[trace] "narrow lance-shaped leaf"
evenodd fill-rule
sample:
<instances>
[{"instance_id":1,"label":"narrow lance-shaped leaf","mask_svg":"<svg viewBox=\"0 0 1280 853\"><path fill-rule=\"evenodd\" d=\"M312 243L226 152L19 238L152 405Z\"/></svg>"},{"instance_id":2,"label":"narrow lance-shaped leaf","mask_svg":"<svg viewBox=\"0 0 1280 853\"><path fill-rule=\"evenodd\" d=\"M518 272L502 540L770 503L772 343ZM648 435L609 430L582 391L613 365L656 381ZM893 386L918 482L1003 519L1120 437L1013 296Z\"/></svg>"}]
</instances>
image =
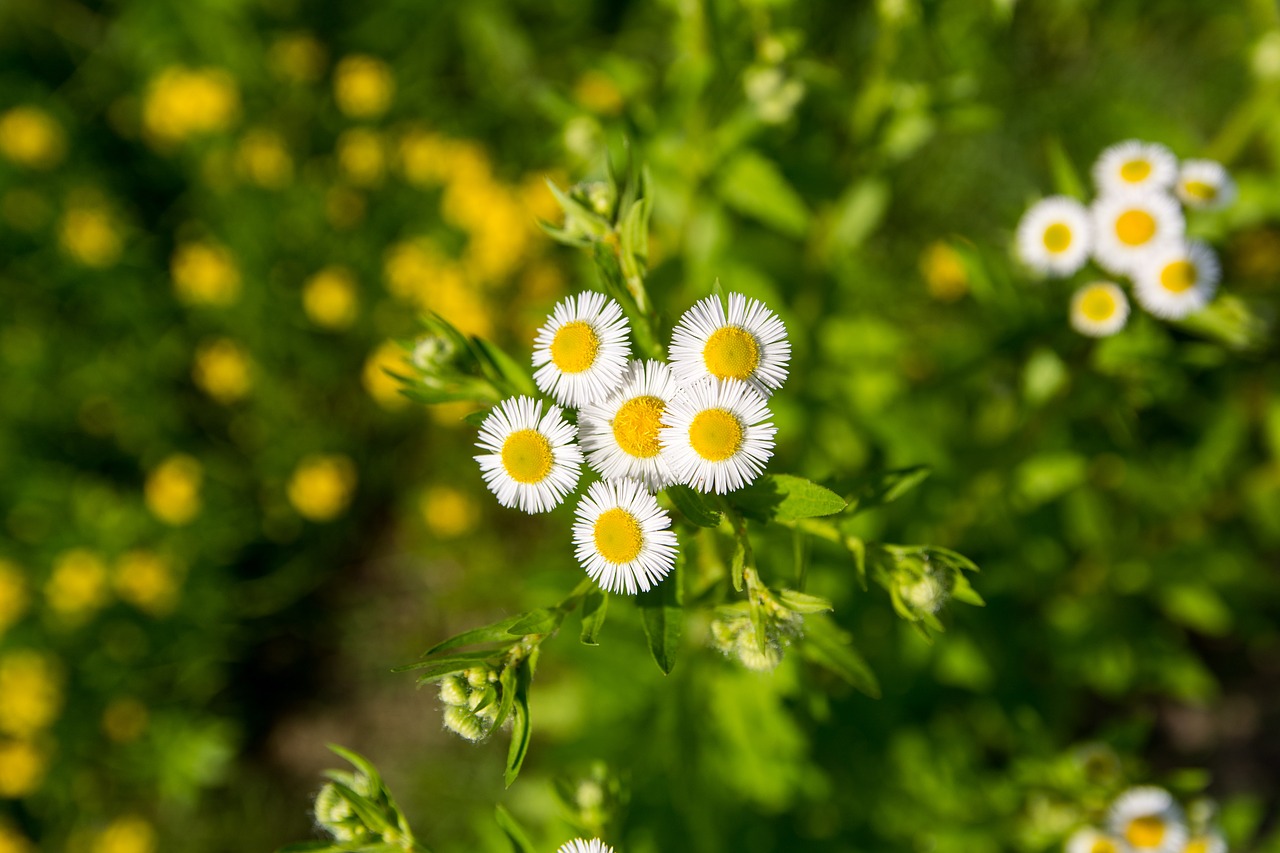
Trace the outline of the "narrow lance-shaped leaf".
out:
<instances>
[{"instance_id":1,"label":"narrow lance-shaped leaf","mask_svg":"<svg viewBox=\"0 0 1280 853\"><path fill-rule=\"evenodd\" d=\"M496 821L511 844L513 853L536 853L536 849L530 840L526 832L516 819L501 803L495 807L495 817Z\"/></svg>"},{"instance_id":2,"label":"narrow lance-shaped leaf","mask_svg":"<svg viewBox=\"0 0 1280 853\"><path fill-rule=\"evenodd\" d=\"M640 594L637 599L641 609L642 621L651 654L664 674L670 674L676 662L676 656L683 629L683 612L676 602L676 585L681 581L678 560L677 568L658 586Z\"/></svg>"},{"instance_id":3,"label":"narrow lance-shaped leaf","mask_svg":"<svg viewBox=\"0 0 1280 853\"><path fill-rule=\"evenodd\" d=\"M583 601L581 643L588 645L598 645L598 635L605 621L609 599L608 592L597 589L587 594Z\"/></svg>"},{"instance_id":4,"label":"narrow lance-shaped leaf","mask_svg":"<svg viewBox=\"0 0 1280 853\"><path fill-rule=\"evenodd\" d=\"M853 647L847 634L839 628L826 616L815 615L806 618L804 639L801 645L802 652L806 658L836 674L856 689L873 698L880 698L880 687L871 669Z\"/></svg>"},{"instance_id":5,"label":"narrow lance-shaped leaf","mask_svg":"<svg viewBox=\"0 0 1280 853\"><path fill-rule=\"evenodd\" d=\"M532 676L529 661L521 661L517 672L514 703L511 714L513 722L511 743L509 747L504 778L505 784L508 788L518 776L529 747L531 736L531 723L528 700L528 692Z\"/></svg>"}]
</instances>

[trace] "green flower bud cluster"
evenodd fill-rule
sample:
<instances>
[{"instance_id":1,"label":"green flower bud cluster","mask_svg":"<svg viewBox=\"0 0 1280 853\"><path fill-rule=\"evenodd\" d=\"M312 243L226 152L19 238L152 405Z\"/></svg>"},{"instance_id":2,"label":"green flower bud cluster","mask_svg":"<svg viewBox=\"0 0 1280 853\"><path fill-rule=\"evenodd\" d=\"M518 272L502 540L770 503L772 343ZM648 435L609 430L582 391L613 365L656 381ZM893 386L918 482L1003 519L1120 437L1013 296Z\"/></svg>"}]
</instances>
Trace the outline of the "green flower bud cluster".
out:
<instances>
[{"instance_id":1,"label":"green flower bud cluster","mask_svg":"<svg viewBox=\"0 0 1280 853\"><path fill-rule=\"evenodd\" d=\"M743 666L756 672L770 672L780 664L784 649L803 632L803 618L801 614L781 606L771 595L762 595L753 617L749 609L737 605L720 608L710 627L712 645L730 657L736 657Z\"/></svg>"},{"instance_id":2,"label":"green flower bud cluster","mask_svg":"<svg viewBox=\"0 0 1280 853\"><path fill-rule=\"evenodd\" d=\"M355 772L336 770L325 771L330 781L320 789L314 801L313 812L317 825L332 837L336 844L322 849L329 851L360 849L419 851L406 821L372 764L361 756L336 746L330 746L334 751L351 761L357 768Z\"/></svg>"},{"instance_id":3,"label":"green flower bud cluster","mask_svg":"<svg viewBox=\"0 0 1280 853\"><path fill-rule=\"evenodd\" d=\"M896 608L916 620L938 613L950 599L955 583L955 572L930 560L928 553L908 559L900 559L897 563L890 592Z\"/></svg>"},{"instance_id":4,"label":"green flower bud cluster","mask_svg":"<svg viewBox=\"0 0 1280 853\"><path fill-rule=\"evenodd\" d=\"M360 819L345 796L333 782L325 783L316 796L314 803L314 814L317 824L339 842L366 842L376 840L376 835ZM344 784L364 797L376 793L371 789L368 778L360 774L342 774L346 777Z\"/></svg>"},{"instance_id":5,"label":"green flower bud cluster","mask_svg":"<svg viewBox=\"0 0 1280 853\"><path fill-rule=\"evenodd\" d=\"M500 695L500 686L497 673L490 668L481 666L447 676L440 683L440 698L445 706L443 717L445 727L466 739L475 742L486 739L492 732L498 714Z\"/></svg>"}]
</instances>

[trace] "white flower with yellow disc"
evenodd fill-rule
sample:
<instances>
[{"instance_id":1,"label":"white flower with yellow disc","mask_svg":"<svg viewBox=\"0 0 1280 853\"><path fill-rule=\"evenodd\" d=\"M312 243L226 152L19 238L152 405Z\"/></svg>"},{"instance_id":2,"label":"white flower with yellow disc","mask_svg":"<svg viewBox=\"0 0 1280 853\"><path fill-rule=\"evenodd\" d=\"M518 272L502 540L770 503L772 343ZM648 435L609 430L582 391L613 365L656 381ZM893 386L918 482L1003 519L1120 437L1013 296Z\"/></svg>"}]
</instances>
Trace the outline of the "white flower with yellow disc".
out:
<instances>
[{"instance_id":1,"label":"white flower with yellow disc","mask_svg":"<svg viewBox=\"0 0 1280 853\"><path fill-rule=\"evenodd\" d=\"M579 412L580 439L590 465L607 480L629 478L642 481L650 490L657 491L674 482L670 466L661 453L660 433L664 412L680 389L668 365L652 360L645 362L636 360L631 362L620 389L605 401L588 405Z\"/></svg>"},{"instance_id":2,"label":"white flower with yellow disc","mask_svg":"<svg viewBox=\"0 0 1280 853\"><path fill-rule=\"evenodd\" d=\"M1115 274L1132 275L1151 251L1159 245L1181 239L1185 229L1185 221L1180 207L1174 199L1163 193L1148 192L1108 195L1095 200L1092 210L1094 225L1094 256L1102 267Z\"/></svg>"},{"instance_id":3,"label":"white flower with yellow disc","mask_svg":"<svg viewBox=\"0 0 1280 853\"><path fill-rule=\"evenodd\" d=\"M1109 816L1109 825L1113 834L1125 840L1134 853L1181 853L1189 835L1180 809L1170 793L1161 788L1148 786L1132 788L1120 795L1112 805Z\"/></svg>"},{"instance_id":4,"label":"white flower with yellow disc","mask_svg":"<svg viewBox=\"0 0 1280 853\"><path fill-rule=\"evenodd\" d=\"M1125 326L1130 310L1129 302L1124 293L1115 283L1099 281L1081 286L1072 297L1070 309L1070 321L1073 328L1080 333L1092 337L1105 337L1117 333Z\"/></svg>"},{"instance_id":5,"label":"white flower with yellow disc","mask_svg":"<svg viewBox=\"0 0 1280 853\"><path fill-rule=\"evenodd\" d=\"M559 847L556 853L614 853L614 849L597 839L575 839Z\"/></svg>"},{"instance_id":6,"label":"white flower with yellow disc","mask_svg":"<svg viewBox=\"0 0 1280 853\"><path fill-rule=\"evenodd\" d=\"M1219 829L1209 829L1192 836L1180 853L1227 853L1228 847L1225 837Z\"/></svg>"},{"instance_id":7,"label":"white flower with yellow disc","mask_svg":"<svg viewBox=\"0 0 1280 853\"><path fill-rule=\"evenodd\" d=\"M584 292L564 299L555 306L550 317L537 333L533 352L534 378L539 388L562 405L578 407L607 398L620 385L630 354L629 325L618 303L597 292Z\"/></svg>"},{"instance_id":8,"label":"white flower with yellow disc","mask_svg":"<svg viewBox=\"0 0 1280 853\"><path fill-rule=\"evenodd\" d=\"M1217 258L1209 247L1200 241L1178 242L1160 247L1149 255L1135 274L1135 296L1144 309L1153 315L1167 319L1179 319L1189 316L1207 305L1216 291L1220 276L1220 268Z\"/></svg>"},{"instance_id":9,"label":"white flower with yellow disc","mask_svg":"<svg viewBox=\"0 0 1280 853\"><path fill-rule=\"evenodd\" d=\"M690 387L672 401L666 412L661 437L664 455L671 466L677 481L702 492L727 493L749 484L759 476L773 452L776 429L769 420L771 415L763 396L747 383L734 380L706 379Z\"/></svg>"},{"instance_id":10,"label":"white flower with yellow disc","mask_svg":"<svg viewBox=\"0 0 1280 853\"><path fill-rule=\"evenodd\" d=\"M1067 841L1065 847L1065 853L1130 853L1130 848L1124 841L1092 827L1085 827L1076 831Z\"/></svg>"},{"instance_id":11,"label":"white flower with yellow disc","mask_svg":"<svg viewBox=\"0 0 1280 853\"><path fill-rule=\"evenodd\" d=\"M573 536L577 558L593 581L609 592L632 594L649 590L671 571L676 557L677 543L669 515L639 481L631 480L593 482L577 507Z\"/></svg>"},{"instance_id":12,"label":"white flower with yellow disc","mask_svg":"<svg viewBox=\"0 0 1280 853\"><path fill-rule=\"evenodd\" d=\"M1207 160L1188 160L1183 163L1178 175L1175 191L1179 199L1188 207L1196 209L1217 209L1227 206L1235 197L1236 187L1228 172L1219 162Z\"/></svg>"},{"instance_id":13,"label":"white flower with yellow disc","mask_svg":"<svg viewBox=\"0 0 1280 853\"><path fill-rule=\"evenodd\" d=\"M486 484L504 507L516 507L528 513L546 512L558 505L577 484L583 459L581 452L575 443L576 427L566 421L560 408L552 405L543 413L543 402L527 397L514 397L503 401L485 419L481 425L477 446L489 452L476 457Z\"/></svg>"},{"instance_id":14,"label":"white flower with yellow disc","mask_svg":"<svg viewBox=\"0 0 1280 853\"><path fill-rule=\"evenodd\" d=\"M1175 156L1163 145L1135 140L1128 140L1108 147L1100 155L1093 168L1093 175L1099 191L1104 194L1132 191L1166 191L1172 188L1176 178L1178 165Z\"/></svg>"},{"instance_id":15,"label":"white flower with yellow disc","mask_svg":"<svg viewBox=\"0 0 1280 853\"><path fill-rule=\"evenodd\" d=\"M707 378L747 382L765 397L785 383L791 351L786 329L780 319L760 301L735 293L729 293L727 314L719 296L709 296L694 304L680 319L673 331L670 355L672 371L682 384L687 386Z\"/></svg>"},{"instance_id":16,"label":"white flower with yellow disc","mask_svg":"<svg viewBox=\"0 0 1280 853\"><path fill-rule=\"evenodd\" d=\"M1092 246L1091 223L1088 211L1079 201L1065 196L1051 196L1037 202L1026 211L1019 223L1016 236L1017 253L1021 261L1038 274L1059 277L1069 276L1077 271L1087 262Z\"/></svg>"}]
</instances>

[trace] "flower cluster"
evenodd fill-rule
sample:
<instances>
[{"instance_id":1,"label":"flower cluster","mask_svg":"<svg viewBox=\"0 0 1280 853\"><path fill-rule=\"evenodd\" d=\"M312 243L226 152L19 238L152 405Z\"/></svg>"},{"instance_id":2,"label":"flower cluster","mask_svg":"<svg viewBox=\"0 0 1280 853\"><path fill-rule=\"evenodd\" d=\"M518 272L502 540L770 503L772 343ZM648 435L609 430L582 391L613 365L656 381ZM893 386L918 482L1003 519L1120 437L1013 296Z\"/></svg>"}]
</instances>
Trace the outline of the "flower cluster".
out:
<instances>
[{"instance_id":1,"label":"flower cluster","mask_svg":"<svg viewBox=\"0 0 1280 853\"><path fill-rule=\"evenodd\" d=\"M1065 853L1227 853L1227 843L1220 830L1213 826L1208 809L1193 809L1190 820L1170 793L1160 787L1142 786L1129 789L1116 798L1108 812L1105 829L1090 826L1079 829L1066 841Z\"/></svg>"},{"instance_id":2,"label":"flower cluster","mask_svg":"<svg viewBox=\"0 0 1280 853\"><path fill-rule=\"evenodd\" d=\"M674 566L677 544L668 513L657 503L656 492L676 484L719 495L740 489L760 476L773 451L775 431L766 398L785 382L791 349L783 323L764 304L735 293L728 295L728 309L718 295L698 301L676 324L670 344L670 362L631 360L630 325L619 304L599 293L586 292L562 300L536 335L532 362L536 386L560 405L548 405L527 395L503 400L481 425L478 445L485 453L476 457L486 482L501 504L535 514L555 508L577 485L584 460L602 479L591 484L578 505L573 535L577 557L591 578L605 590L634 594L658 584ZM576 427L561 406L577 409Z\"/></svg>"},{"instance_id":3,"label":"flower cluster","mask_svg":"<svg viewBox=\"0 0 1280 853\"><path fill-rule=\"evenodd\" d=\"M1110 276L1130 278L1137 302L1151 315L1176 321L1203 309L1214 296L1220 277L1219 259L1204 242L1187 238L1184 209L1212 210L1229 204L1236 192L1232 180L1221 164L1206 160L1186 160L1180 164L1170 151L1159 144L1129 140L1107 148L1092 167L1099 195L1090 207L1068 196L1053 196L1039 201L1026 211L1017 229L1017 249L1020 259L1040 276L1067 277L1079 272L1091 259ZM1111 280L1094 280L1079 288L1071 300L1071 325L1082 334L1097 337L1113 335L1126 325L1130 304L1120 286Z\"/></svg>"}]
</instances>

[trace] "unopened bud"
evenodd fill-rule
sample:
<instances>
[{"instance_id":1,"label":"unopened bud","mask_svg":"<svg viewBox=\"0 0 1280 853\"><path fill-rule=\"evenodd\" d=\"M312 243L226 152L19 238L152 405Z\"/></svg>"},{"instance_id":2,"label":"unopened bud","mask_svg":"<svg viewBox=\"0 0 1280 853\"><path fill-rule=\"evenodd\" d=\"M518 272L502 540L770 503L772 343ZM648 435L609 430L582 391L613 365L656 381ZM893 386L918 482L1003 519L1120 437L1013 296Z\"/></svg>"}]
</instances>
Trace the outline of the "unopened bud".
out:
<instances>
[{"instance_id":1,"label":"unopened bud","mask_svg":"<svg viewBox=\"0 0 1280 853\"><path fill-rule=\"evenodd\" d=\"M483 714L479 715L464 706L448 706L444 712L444 723L447 728L469 741L476 742L483 740L488 736L491 722L486 720Z\"/></svg>"}]
</instances>

